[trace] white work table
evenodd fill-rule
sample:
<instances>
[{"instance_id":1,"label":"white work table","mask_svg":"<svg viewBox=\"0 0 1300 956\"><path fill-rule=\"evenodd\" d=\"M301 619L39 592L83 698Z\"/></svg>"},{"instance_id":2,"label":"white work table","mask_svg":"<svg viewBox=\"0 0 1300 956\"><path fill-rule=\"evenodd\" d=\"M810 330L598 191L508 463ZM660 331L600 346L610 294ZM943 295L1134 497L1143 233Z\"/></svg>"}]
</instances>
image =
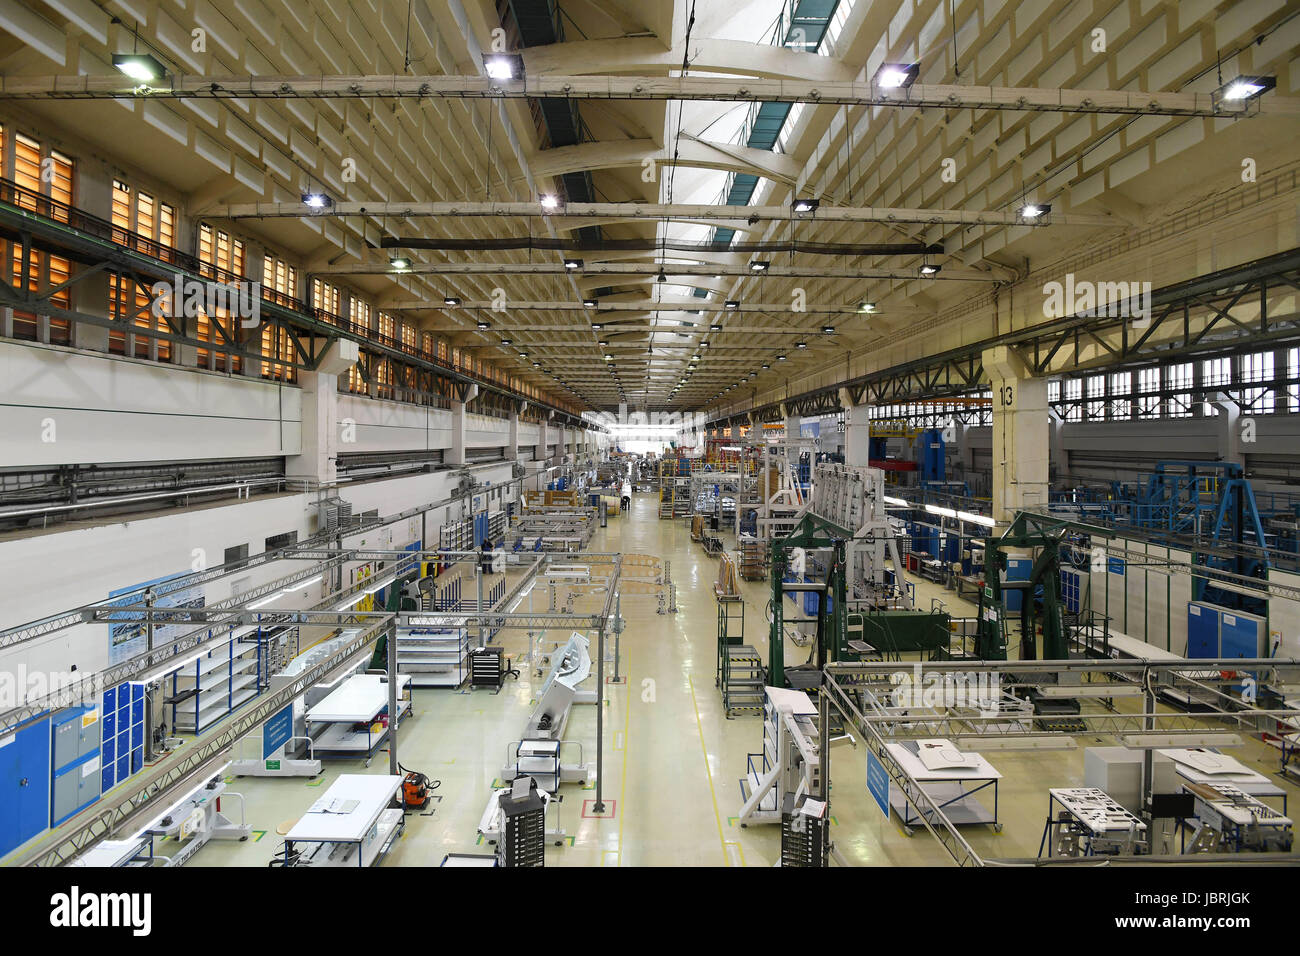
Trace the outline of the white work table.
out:
<instances>
[{"instance_id":1,"label":"white work table","mask_svg":"<svg viewBox=\"0 0 1300 956\"><path fill-rule=\"evenodd\" d=\"M1147 829L1146 823L1121 805L1102 789L1093 787L1050 788L1047 822L1040 843L1039 858L1046 846L1048 858L1052 856L1056 840L1053 834L1054 828L1065 828L1081 836L1084 856L1092 856L1099 849L1108 852L1133 853ZM1059 805L1064 812L1060 817L1053 810L1053 805Z\"/></svg>"},{"instance_id":2,"label":"white work table","mask_svg":"<svg viewBox=\"0 0 1300 956\"><path fill-rule=\"evenodd\" d=\"M389 704L389 691L387 679L381 675L358 674L352 676L307 712L306 719L313 722L359 722L372 719ZM399 675L399 697L410 685L410 675Z\"/></svg>"},{"instance_id":3,"label":"white work table","mask_svg":"<svg viewBox=\"0 0 1300 956\"><path fill-rule=\"evenodd\" d=\"M389 704L389 683L384 675L357 674L351 676L305 714L307 724L331 724L314 739L313 751L319 755L365 756L368 761L388 736L388 727L373 733L369 726ZM411 684L411 675L398 674L398 713L389 717L390 722L402 719L410 709L409 693ZM354 724L366 724L365 730L352 730Z\"/></svg>"},{"instance_id":4,"label":"white work table","mask_svg":"<svg viewBox=\"0 0 1300 956\"><path fill-rule=\"evenodd\" d=\"M918 741L886 744L887 750L907 776L914 780L954 825L990 824L999 832L1002 826L998 821L998 783L1002 776L981 754L965 753L969 763L959 766L948 766L931 769L918 756ZM891 804L901 817L906 828L921 822L921 817L915 813L906 796L896 788L891 788ZM993 788L993 807L991 812L972 796L987 787Z\"/></svg>"},{"instance_id":5,"label":"white work table","mask_svg":"<svg viewBox=\"0 0 1300 956\"><path fill-rule=\"evenodd\" d=\"M1141 659L1157 661L1184 661L1182 657L1169 651L1119 632L1110 631L1107 636L1107 641L1110 651L1110 656L1117 658Z\"/></svg>"},{"instance_id":6,"label":"white work table","mask_svg":"<svg viewBox=\"0 0 1300 956\"><path fill-rule=\"evenodd\" d=\"M1161 749L1157 752L1173 760L1177 774L1191 783L1216 784L1229 784L1254 797L1280 797L1282 801L1282 814L1287 814L1287 792L1264 775L1249 768L1230 756L1198 748Z\"/></svg>"},{"instance_id":7,"label":"white work table","mask_svg":"<svg viewBox=\"0 0 1300 956\"><path fill-rule=\"evenodd\" d=\"M356 866L370 866L390 841L388 836L401 825L403 810L391 806L400 791L403 778L399 775L344 774L334 783L297 822L285 837L286 859L294 843L341 844L357 844ZM353 865L349 855L344 862L334 862L334 853L325 854L318 852L308 865Z\"/></svg>"}]
</instances>

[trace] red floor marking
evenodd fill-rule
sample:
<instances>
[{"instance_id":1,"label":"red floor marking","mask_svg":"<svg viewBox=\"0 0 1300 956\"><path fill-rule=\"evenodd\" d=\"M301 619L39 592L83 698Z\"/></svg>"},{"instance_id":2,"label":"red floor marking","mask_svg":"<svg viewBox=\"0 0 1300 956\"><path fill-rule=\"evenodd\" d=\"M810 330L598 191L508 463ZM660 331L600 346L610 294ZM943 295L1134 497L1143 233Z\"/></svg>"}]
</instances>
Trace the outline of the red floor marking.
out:
<instances>
[{"instance_id":1,"label":"red floor marking","mask_svg":"<svg viewBox=\"0 0 1300 956\"><path fill-rule=\"evenodd\" d=\"M616 813L616 800L606 800L606 809L604 813L588 813L588 807L596 802L593 798L584 800L581 814L583 818L612 819Z\"/></svg>"}]
</instances>

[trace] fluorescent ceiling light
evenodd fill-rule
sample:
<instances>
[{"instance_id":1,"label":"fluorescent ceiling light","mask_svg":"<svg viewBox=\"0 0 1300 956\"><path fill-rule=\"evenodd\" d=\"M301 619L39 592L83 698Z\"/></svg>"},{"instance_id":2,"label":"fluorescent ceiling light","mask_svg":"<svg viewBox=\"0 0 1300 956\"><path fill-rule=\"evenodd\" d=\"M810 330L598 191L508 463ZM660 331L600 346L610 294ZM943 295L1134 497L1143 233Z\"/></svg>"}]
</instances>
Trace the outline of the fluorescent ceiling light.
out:
<instances>
[{"instance_id":1,"label":"fluorescent ceiling light","mask_svg":"<svg viewBox=\"0 0 1300 956\"><path fill-rule=\"evenodd\" d=\"M571 271L581 269L584 263L584 260L579 258L571 258L569 259L565 259L563 264L565 269Z\"/></svg>"},{"instance_id":2,"label":"fluorescent ceiling light","mask_svg":"<svg viewBox=\"0 0 1300 956\"><path fill-rule=\"evenodd\" d=\"M858 308L858 312L864 314L874 313L877 307L875 303L864 301L859 304Z\"/></svg>"},{"instance_id":3,"label":"fluorescent ceiling light","mask_svg":"<svg viewBox=\"0 0 1300 956\"><path fill-rule=\"evenodd\" d=\"M1238 746L1242 745L1242 738L1235 733L1203 731L1188 731L1184 732L1120 734L1119 738L1124 746L1134 749L1148 749L1202 747L1210 746L1215 747Z\"/></svg>"},{"instance_id":4,"label":"fluorescent ceiling light","mask_svg":"<svg viewBox=\"0 0 1300 956\"><path fill-rule=\"evenodd\" d=\"M734 310L738 309L740 304L738 300L727 300L724 305L725 309L730 310Z\"/></svg>"},{"instance_id":5,"label":"fluorescent ceiling light","mask_svg":"<svg viewBox=\"0 0 1300 956\"><path fill-rule=\"evenodd\" d=\"M953 509L927 503L924 507L927 512L937 515L945 517L953 518L957 517L957 512Z\"/></svg>"},{"instance_id":6,"label":"fluorescent ceiling light","mask_svg":"<svg viewBox=\"0 0 1300 956\"><path fill-rule=\"evenodd\" d=\"M792 204L792 210L796 213L810 213L816 211L820 204L819 200L808 198L801 198L795 200Z\"/></svg>"},{"instance_id":7,"label":"fluorescent ceiling light","mask_svg":"<svg viewBox=\"0 0 1300 956\"><path fill-rule=\"evenodd\" d=\"M1026 219L1033 220L1049 214L1052 208L1050 204L1044 204L1030 203L1022 207L1019 211L1020 217Z\"/></svg>"},{"instance_id":8,"label":"fluorescent ceiling light","mask_svg":"<svg viewBox=\"0 0 1300 956\"><path fill-rule=\"evenodd\" d=\"M554 210L558 208L560 204L559 198L552 194L545 194L541 196L539 201L542 208L546 210Z\"/></svg>"},{"instance_id":9,"label":"fluorescent ceiling light","mask_svg":"<svg viewBox=\"0 0 1300 956\"><path fill-rule=\"evenodd\" d=\"M992 528L996 523L991 517L963 511L958 511L957 516L960 520L969 522Z\"/></svg>"},{"instance_id":10,"label":"fluorescent ceiling light","mask_svg":"<svg viewBox=\"0 0 1300 956\"><path fill-rule=\"evenodd\" d=\"M941 267L938 265L926 263L920 266L919 270L919 274L923 276L932 276L937 274L941 271Z\"/></svg>"},{"instance_id":11,"label":"fluorescent ceiling light","mask_svg":"<svg viewBox=\"0 0 1300 956\"><path fill-rule=\"evenodd\" d=\"M461 305L461 298L453 296L445 296L443 301L445 306L453 307Z\"/></svg>"},{"instance_id":12,"label":"fluorescent ceiling light","mask_svg":"<svg viewBox=\"0 0 1300 956\"><path fill-rule=\"evenodd\" d=\"M771 263L764 261L754 261L750 263L750 270L757 273L767 271Z\"/></svg>"},{"instance_id":13,"label":"fluorescent ceiling light","mask_svg":"<svg viewBox=\"0 0 1300 956\"><path fill-rule=\"evenodd\" d=\"M884 496L883 501L888 505L903 507L908 506L908 502L902 499L888 496Z\"/></svg>"},{"instance_id":14,"label":"fluorescent ceiling light","mask_svg":"<svg viewBox=\"0 0 1300 956\"><path fill-rule=\"evenodd\" d=\"M310 208L317 209L327 208L333 205L333 201L330 197L323 193L317 192L309 192L301 195L301 201Z\"/></svg>"}]
</instances>

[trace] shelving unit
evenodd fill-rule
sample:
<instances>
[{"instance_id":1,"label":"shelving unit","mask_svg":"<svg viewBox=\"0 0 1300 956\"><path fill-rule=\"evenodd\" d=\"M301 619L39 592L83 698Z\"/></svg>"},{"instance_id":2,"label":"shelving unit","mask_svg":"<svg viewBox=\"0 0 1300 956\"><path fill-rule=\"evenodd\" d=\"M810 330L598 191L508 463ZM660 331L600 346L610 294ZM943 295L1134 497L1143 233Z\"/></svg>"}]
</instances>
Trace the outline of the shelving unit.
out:
<instances>
[{"instance_id":1,"label":"shelving unit","mask_svg":"<svg viewBox=\"0 0 1300 956\"><path fill-rule=\"evenodd\" d=\"M767 543L749 535L743 535L739 540L740 559L739 570L740 576L746 580L760 580L766 578L768 554Z\"/></svg>"},{"instance_id":2,"label":"shelving unit","mask_svg":"<svg viewBox=\"0 0 1300 956\"><path fill-rule=\"evenodd\" d=\"M501 510L479 512L463 520L443 525L439 533L439 546L441 550L462 552L476 550L485 539L499 541L505 536L507 529L507 514Z\"/></svg>"},{"instance_id":3,"label":"shelving unit","mask_svg":"<svg viewBox=\"0 0 1300 956\"><path fill-rule=\"evenodd\" d=\"M474 550L473 535L474 527L472 518L443 525L439 532L439 546L441 550L466 552Z\"/></svg>"},{"instance_id":4,"label":"shelving unit","mask_svg":"<svg viewBox=\"0 0 1300 956\"><path fill-rule=\"evenodd\" d=\"M258 637L258 627L246 627L241 632L231 631L232 639L182 667L171 675L171 693L166 702L171 705L172 726L175 731L198 734L258 694L263 687L265 644Z\"/></svg>"},{"instance_id":5,"label":"shelving unit","mask_svg":"<svg viewBox=\"0 0 1300 956\"><path fill-rule=\"evenodd\" d=\"M408 628L397 629L397 660L399 673L410 676L412 687L459 687L469 675L470 636L467 628L418 627Z\"/></svg>"}]
</instances>

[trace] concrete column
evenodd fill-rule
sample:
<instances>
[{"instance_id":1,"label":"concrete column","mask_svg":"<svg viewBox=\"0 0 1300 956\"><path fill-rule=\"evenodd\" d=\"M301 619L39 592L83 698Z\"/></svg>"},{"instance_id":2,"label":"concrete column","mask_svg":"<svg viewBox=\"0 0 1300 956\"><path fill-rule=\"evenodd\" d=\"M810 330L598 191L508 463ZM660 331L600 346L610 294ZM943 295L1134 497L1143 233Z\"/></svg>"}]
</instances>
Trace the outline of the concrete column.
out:
<instances>
[{"instance_id":1,"label":"concrete column","mask_svg":"<svg viewBox=\"0 0 1300 956\"><path fill-rule=\"evenodd\" d=\"M1006 346L998 346L983 352L983 364L991 383L993 403L992 489L993 517L999 522L1011 521L1017 511L1046 506L1048 501L1050 429L1047 398L1047 379L1031 376L1021 360Z\"/></svg>"},{"instance_id":2,"label":"concrete column","mask_svg":"<svg viewBox=\"0 0 1300 956\"><path fill-rule=\"evenodd\" d=\"M446 463L454 465L463 465L467 463L467 441L466 428L467 418L466 405L478 395L478 386L470 384L464 401L453 401L451 409L451 428L450 445L445 454Z\"/></svg>"},{"instance_id":3,"label":"concrete column","mask_svg":"<svg viewBox=\"0 0 1300 956\"><path fill-rule=\"evenodd\" d=\"M1064 420L1056 410L1049 407L1048 412L1051 424L1051 439L1050 462L1055 464L1057 478L1063 480L1070 478L1070 466L1069 455L1063 440Z\"/></svg>"},{"instance_id":4,"label":"concrete column","mask_svg":"<svg viewBox=\"0 0 1300 956\"><path fill-rule=\"evenodd\" d=\"M337 475L337 459L340 443L337 413L338 407L337 379L356 363L358 356L358 344L348 340L337 340L327 348L315 371L301 371L299 377L302 399L301 454L286 458L286 476L310 479L319 482L332 481Z\"/></svg>"},{"instance_id":5,"label":"concrete column","mask_svg":"<svg viewBox=\"0 0 1300 956\"><path fill-rule=\"evenodd\" d=\"M844 452L845 464L851 466L864 467L869 465L870 449L870 420L871 406L844 404Z\"/></svg>"},{"instance_id":6,"label":"concrete column","mask_svg":"<svg viewBox=\"0 0 1300 956\"><path fill-rule=\"evenodd\" d=\"M1242 445L1242 420L1241 407L1225 393L1219 392L1211 396L1211 404L1219 413L1215 418L1215 428L1218 456L1220 460L1245 466Z\"/></svg>"},{"instance_id":7,"label":"concrete column","mask_svg":"<svg viewBox=\"0 0 1300 956\"><path fill-rule=\"evenodd\" d=\"M537 482L536 490L541 491L545 486L548 451L551 430L549 424L553 413L548 412L544 414L538 425L537 436L537 443L534 450L534 460L539 469L536 474Z\"/></svg>"},{"instance_id":8,"label":"concrete column","mask_svg":"<svg viewBox=\"0 0 1300 956\"><path fill-rule=\"evenodd\" d=\"M521 403L517 406L513 405L508 421L508 436L505 456L507 460L513 462L518 460L519 432L519 415L525 406Z\"/></svg>"}]
</instances>

